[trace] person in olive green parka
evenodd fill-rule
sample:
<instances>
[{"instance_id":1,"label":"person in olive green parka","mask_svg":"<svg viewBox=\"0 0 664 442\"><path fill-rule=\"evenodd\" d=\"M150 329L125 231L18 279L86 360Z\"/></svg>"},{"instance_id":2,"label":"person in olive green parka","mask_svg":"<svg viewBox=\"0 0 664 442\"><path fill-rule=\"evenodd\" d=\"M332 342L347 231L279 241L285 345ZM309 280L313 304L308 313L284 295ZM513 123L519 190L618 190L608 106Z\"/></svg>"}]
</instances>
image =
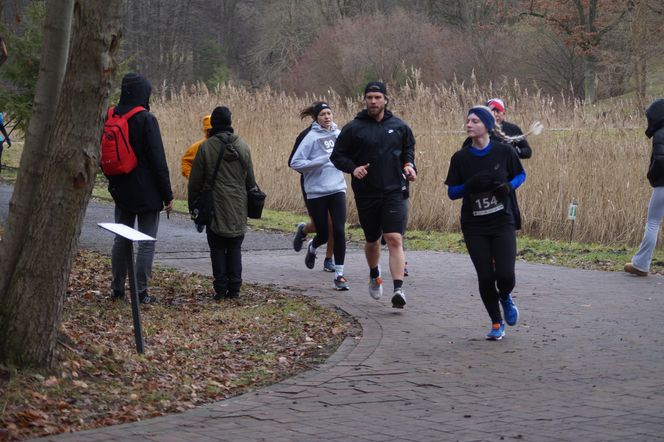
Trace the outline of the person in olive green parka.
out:
<instances>
[{"instance_id":1,"label":"person in olive green parka","mask_svg":"<svg viewBox=\"0 0 664 442\"><path fill-rule=\"evenodd\" d=\"M213 187L214 217L206 231L210 251L214 281L215 300L238 297L242 281L241 247L247 227L247 189L253 188L256 184L249 147L234 131L231 125L231 111L226 107L217 107L211 114L211 128L208 133L209 138L201 145L194 159L188 185L188 197L190 205L196 200L203 190L206 182L211 181L219 154L223 155Z\"/></svg>"}]
</instances>

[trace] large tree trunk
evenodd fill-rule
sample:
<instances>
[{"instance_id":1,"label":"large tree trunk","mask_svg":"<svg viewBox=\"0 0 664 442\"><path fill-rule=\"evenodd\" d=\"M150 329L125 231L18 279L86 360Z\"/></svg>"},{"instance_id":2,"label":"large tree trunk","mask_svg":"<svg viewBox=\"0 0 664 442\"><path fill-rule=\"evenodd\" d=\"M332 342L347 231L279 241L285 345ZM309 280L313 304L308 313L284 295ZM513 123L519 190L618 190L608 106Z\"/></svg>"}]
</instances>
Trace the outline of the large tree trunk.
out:
<instances>
[{"instance_id":1,"label":"large tree trunk","mask_svg":"<svg viewBox=\"0 0 664 442\"><path fill-rule=\"evenodd\" d=\"M74 0L55 0L48 3L40 64L40 70L35 92L32 116L26 132L24 150L21 161L19 174L10 206L10 212L5 229L6 233L0 251L0 320L5 310L3 306L3 299L9 285L13 269L24 244L27 231L26 220L30 214L36 192L36 184L41 177L44 158L48 153L48 138L66 68ZM0 327L4 326L4 321L0 321Z\"/></svg>"},{"instance_id":2,"label":"large tree trunk","mask_svg":"<svg viewBox=\"0 0 664 442\"><path fill-rule=\"evenodd\" d=\"M56 110L59 93L65 72L68 53L74 0L55 0L48 3L44 29L39 75L36 87L31 121L26 132L26 140L17 180L9 207L9 213L5 227L5 234L0 245L0 361L11 361L10 352L11 340L7 338L16 332L12 326L17 310L23 306L10 296L9 290L23 246L28 244L28 227L37 194L37 185L42 176L43 166L50 153L48 141L52 121Z\"/></svg>"},{"instance_id":3,"label":"large tree trunk","mask_svg":"<svg viewBox=\"0 0 664 442\"><path fill-rule=\"evenodd\" d=\"M31 199L30 210L18 210L15 201L22 201L18 183L13 195L5 238L9 239L7 246L16 240L10 227L22 223L24 227L20 249L16 259L3 276L6 285L0 295L0 362L21 366L53 366L55 347L62 316L62 307L73 255L76 250L82 221L98 169L101 127L111 85L111 77L115 69L121 27L120 12L121 0L80 0L74 6L76 30L71 46L71 55L54 118L52 128L43 138L45 143L40 152L25 150L20 167L32 168L37 161L44 165L29 191L36 196ZM37 117L33 114L30 126Z\"/></svg>"}]
</instances>

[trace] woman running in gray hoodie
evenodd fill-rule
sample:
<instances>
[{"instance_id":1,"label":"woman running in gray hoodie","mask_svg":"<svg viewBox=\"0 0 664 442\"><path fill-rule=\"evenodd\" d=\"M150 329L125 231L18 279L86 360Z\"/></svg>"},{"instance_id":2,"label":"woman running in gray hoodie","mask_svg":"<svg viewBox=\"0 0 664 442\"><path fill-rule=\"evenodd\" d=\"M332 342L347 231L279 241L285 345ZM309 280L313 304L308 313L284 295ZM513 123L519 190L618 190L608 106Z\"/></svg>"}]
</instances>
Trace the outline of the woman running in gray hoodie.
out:
<instances>
[{"instance_id":1,"label":"woman running in gray hoodie","mask_svg":"<svg viewBox=\"0 0 664 442\"><path fill-rule=\"evenodd\" d=\"M308 243L305 264L308 268L313 269L315 264L317 248L328 241L328 213L332 221L332 231L334 240L335 286L336 290L348 290L349 286L343 274L346 244L345 239L346 204L346 184L343 173L332 164L329 159L337 137L340 132L333 120L332 111L327 103L321 102L314 109L315 122L311 125L311 129L299 145L290 162L291 168L301 173L304 179L304 187L311 215L316 226L316 236Z\"/></svg>"}]
</instances>

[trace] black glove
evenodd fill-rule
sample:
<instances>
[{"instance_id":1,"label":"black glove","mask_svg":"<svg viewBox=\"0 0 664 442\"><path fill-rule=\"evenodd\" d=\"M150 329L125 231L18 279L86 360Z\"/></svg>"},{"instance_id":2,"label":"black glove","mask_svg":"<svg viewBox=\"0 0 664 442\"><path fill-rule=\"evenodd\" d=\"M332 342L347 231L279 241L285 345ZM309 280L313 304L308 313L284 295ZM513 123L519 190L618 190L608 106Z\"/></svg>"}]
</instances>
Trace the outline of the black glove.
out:
<instances>
[{"instance_id":1,"label":"black glove","mask_svg":"<svg viewBox=\"0 0 664 442\"><path fill-rule=\"evenodd\" d=\"M12 144L9 138L10 137L6 137L5 141L7 142L9 148L10 147L11 147Z\"/></svg>"},{"instance_id":2,"label":"black glove","mask_svg":"<svg viewBox=\"0 0 664 442\"><path fill-rule=\"evenodd\" d=\"M493 190L493 194L499 198L501 199L504 198L509 195L512 190L513 190L512 187L511 183L507 182L499 182L494 181L494 185L496 185L496 186Z\"/></svg>"},{"instance_id":3,"label":"black glove","mask_svg":"<svg viewBox=\"0 0 664 442\"><path fill-rule=\"evenodd\" d=\"M467 190L471 193L477 193L491 190L494 186L492 184L494 180L491 173L485 172L481 172L474 175L465 182L464 184Z\"/></svg>"}]
</instances>

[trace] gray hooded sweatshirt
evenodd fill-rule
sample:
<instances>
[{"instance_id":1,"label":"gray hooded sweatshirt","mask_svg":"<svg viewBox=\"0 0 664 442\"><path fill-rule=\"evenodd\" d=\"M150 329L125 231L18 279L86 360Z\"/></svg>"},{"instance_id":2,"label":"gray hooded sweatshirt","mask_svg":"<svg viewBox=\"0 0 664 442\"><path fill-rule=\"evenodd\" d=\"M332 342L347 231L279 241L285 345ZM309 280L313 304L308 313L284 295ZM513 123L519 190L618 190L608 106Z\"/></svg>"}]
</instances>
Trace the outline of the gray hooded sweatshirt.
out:
<instances>
[{"instance_id":1,"label":"gray hooded sweatshirt","mask_svg":"<svg viewBox=\"0 0 664 442\"><path fill-rule=\"evenodd\" d=\"M324 129L315 121L310 131L301 142L291 160L291 168L301 173L304 178L304 187L307 199L314 199L346 191L346 185L344 174L331 163L329 159L340 131L334 123L329 131Z\"/></svg>"}]
</instances>

